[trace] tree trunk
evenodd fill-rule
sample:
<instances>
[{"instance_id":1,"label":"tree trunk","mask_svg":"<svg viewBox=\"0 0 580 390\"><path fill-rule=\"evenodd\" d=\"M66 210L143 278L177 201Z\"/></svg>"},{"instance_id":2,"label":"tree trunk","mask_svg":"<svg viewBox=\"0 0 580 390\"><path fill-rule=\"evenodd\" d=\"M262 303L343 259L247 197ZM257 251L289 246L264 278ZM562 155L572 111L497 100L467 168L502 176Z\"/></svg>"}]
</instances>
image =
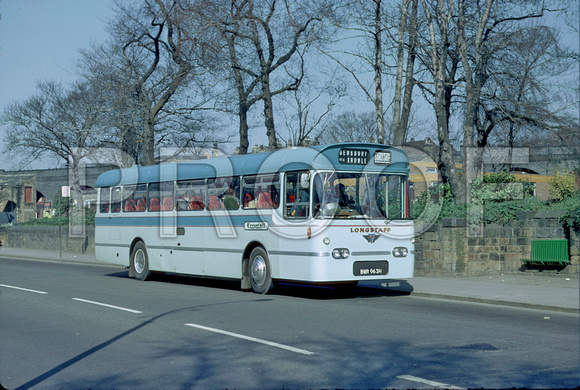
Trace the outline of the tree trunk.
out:
<instances>
[{"instance_id":1,"label":"tree trunk","mask_svg":"<svg viewBox=\"0 0 580 390\"><path fill-rule=\"evenodd\" d=\"M414 77L414 66L416 54L415 50L417 45L417 22L418 0L413 0L411 19L409 26L409 45L407 61L405 85L403 100L403 105L400 122L398 138L395 145L404 145L407 135L412 104L412 92L415 84Z\"/></svg>"},{"instance_id":2,"label":"tree trunk","mask_svg":"<svg viewBox=\"0 0 580 390\"><path fill-rule=\"evenodd\" d=\"M382 51L381 32L382 28L381 23L381 0L375 0L375 63L374 61L375 79L375 107L377 122L377 143L384 145L385 141L384 116L383 109L382 82Z\"/></svg>"},{"instance_id":3,"label":"tree trunk","mask_svg":"<svg viewBox=\"0 0 580 390\"><path fill-rule=\"evenodd\" d=\"M267 137L268 137L269 149L272 150L278 149L274 122L274 118L272 96L270 89L269 76L268 72L264 72L261 77L262 93L262 98L264 106L264 115L266 131Z\"/></svg>"},{"instance_id":4,"label":"tree trunk","mask_svg":"<svg viewBox=\"0 0 580 390\"><path fill-rule=\"evenodd\" d=\"M401 12L398 35L398 47L397 52L396 75L394 93L393 125L393 131L392 144L395 146L403 146L404 142L404 137L401 124L401 104L403 75L405 51L405 32L407 29L407 13L410 0L404 0L402 5Z\"/></svg>"},{"instance_id":5,"label":"tree trunk","mask_svg":"<svg viewBox=\"0 0 580 390\"><path fill-rule=\"evenodd\" d=\"M148 119L144 122L143 135L143 154L142 165L147 166L151 165L155 165L155 150L154 127L154 121L148 117Z\"/></svg>"},{"instance_id":6,"label":"tree trunk","mask_svg":"<svg viewBox=\"0 0 580 390\"><path fill-rule=\"evenodd\" d=\"M465 193L460 180L455 164L453 156L453 149L450 142L449 133L449 123L451 86L447 82L447 68L449 57L449 24L451 17L451 11L446 12L443 0L438 1L438 13L437 18L434 18L424 0L421 0L427 19L429 27L430 41L430 54L432 65L432 73L435 85L435 89L434 93L435 97L434 106L437 122L438 139L440 147L439 152L439 160L438 165L443 182L449 183L454 199L455 204L463 203L465 199ZM439 23L439 42L436 41L438 37L435 32L434 24L435 20ZM454 68L452 65L449 71L454 76Z\"/></svg>"},{"instance_id":7,"label":"tree trunk","mask_svg":"<svg viewBox=\"0 0 580 390\"><path fill-rule=\"evenodd\" d=\"M247 154L249 146L248 133L249 126L248 125L248 106L244 103L240 102L239 107L239 135L240 137L238 150L238 154Z\"/></svg>"},{"instance_id":8,"label":"tree trunk","mask_svg":"<svg viewBox=\"0 0 580 390\"><path fill-rule=\"evenodd\" d=\"M476 131L478 125L478 111L481 99L481 91L485 82L484 64L486 60L483 53L483 36L494 0L486 0L486 8L478 22L478 27L473 47L475 54L469 57L467 45L466 30L466 19L464 1L459 0L458 33L459 52L465 74L465 87L466 99L463 142L463 180L465 200L468 204L471 200L471 182L483 173L483 150L485 146L484 138L478 133L478 143L475 139Z\"/></svg>"},{"instance_id":9,"label":"tree trunk","mask_svg":"<svg viewBox=\"0 0 580 390\"><path fill-rule=\"evenodd\" d=\"M464 189L461 184L454 160L452 146L450 142L448 120L446 104L445 93L444 80L438 80L436 84L436 97L434 105L437 120L439 149L439 158L438 167L444 183L449 183L454 197L455 204L463 203L465 196Z\"/></svg>"}]
</instances>

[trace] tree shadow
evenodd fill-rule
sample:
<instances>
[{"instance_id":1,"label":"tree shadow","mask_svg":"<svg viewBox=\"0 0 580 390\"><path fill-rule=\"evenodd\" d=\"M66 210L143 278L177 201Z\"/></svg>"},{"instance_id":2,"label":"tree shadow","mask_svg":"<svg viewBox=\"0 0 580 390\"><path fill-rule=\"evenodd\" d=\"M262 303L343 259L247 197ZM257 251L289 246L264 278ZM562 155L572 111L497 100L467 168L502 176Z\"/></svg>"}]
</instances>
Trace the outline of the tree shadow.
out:
<instances>
[{"instance_id":1,"label":"tree shadow","mask_svg":"<svg viewBox=\"0 0 580 390\"><path fill-rule=\"evenodd\" d=\"M166 312L153 317L126 331L121 333L116 336L85 351L62 363L31 380L17 387L16 390L22 390L30 388L40 384L50 378L68 368L78 363L113 344L126 337L138 331L160 319L177 313L198 310L202 308L216 306L235 304L239 304L241 301L233 301L229 302L225 302L182 308ZM81 384L76 383L69 388L90 388L94 386L87 386L85 383ZM111 387L109 383L105 381L107 389ZM124 380L124 385L127 386L127 384ZM251 302L254 300L249 300L246 302ZM59 388L68 388L64 387L59 386ZM101 385L95 387L102 387Z\"/></svg>"}]
</instances>

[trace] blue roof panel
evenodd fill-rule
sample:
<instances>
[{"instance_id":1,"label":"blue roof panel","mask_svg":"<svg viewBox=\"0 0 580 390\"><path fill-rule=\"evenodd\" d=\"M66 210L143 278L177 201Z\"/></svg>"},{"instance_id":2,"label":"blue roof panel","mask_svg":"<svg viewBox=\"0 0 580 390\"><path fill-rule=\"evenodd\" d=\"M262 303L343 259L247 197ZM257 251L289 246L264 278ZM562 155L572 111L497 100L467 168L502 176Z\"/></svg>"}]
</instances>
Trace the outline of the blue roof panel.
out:
<instances>
[{"instance_id":1,"label":"blue roof panel","mask_svg":"<svg viewBox=\"0 0 580 390\"><path fill-rule=\"evenodd\" d=\"M236 176L253 174L281 172L308 169L347 171L358 172L367 171L409 174L408 156L403 150L386 145L362 143L344 143L318 146L281 149L277 151L246 155L235 155L226 157L170 163L151 166L134 166L130 168L105 172L97 180L97 187L103 187L130 184L191 179L221 176ZM346 164L339 161L340 150L369 150L367 165L354 163ZM375 164L373 156L376 151L390 151L391 157L390 164Z\"/></svg>"}]
</instances>

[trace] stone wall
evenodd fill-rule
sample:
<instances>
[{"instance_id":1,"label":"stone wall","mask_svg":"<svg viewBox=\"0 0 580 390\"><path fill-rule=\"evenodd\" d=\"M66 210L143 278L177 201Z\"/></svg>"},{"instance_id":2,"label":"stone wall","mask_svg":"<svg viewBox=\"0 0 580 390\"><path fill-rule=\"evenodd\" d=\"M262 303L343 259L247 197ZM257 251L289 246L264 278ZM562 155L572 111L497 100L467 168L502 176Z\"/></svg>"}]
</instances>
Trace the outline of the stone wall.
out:
<instances>
[{"instance_id":1,"label":"stone wall","mask_svg":"<svg viewBox=\"0 0 580 390\"><path fill-rule=\"evenodd\" d=\"M519 212L516 220L500 225L485 225L480 237L471 237L464 219L446 218L439 224L434 225L416 238L415 275L433 277L455 277L512 274L524 272L551 274L558 272L562 274L578 277L580 268L579 239L578 233L564 228L560 220L565 212L551 211ZM57 226L14 226L0 228L0 239L4 246L54 251L59 251L59 235ZM551 269L544 267L526 267L520 260L531 258L531 241L535 239L568 239L570 243L570 254L571 264L562 269ZM68 227L62 227L62 247L64 252L81 253L94 253L94 227L87 227L85 238L69 237Z\"/></svg>"},{"instance_id":2,"label":"stone wall","mask_svg":"<svg viewBox=\"0 0 580 390\"><path fill-rule=\"evenodd\" d=\"M507 274L526 272L541 272L545 274L560 273L578 277L579 273L579 240L578 233L564 228L560 218L566 213L559 211L540 211L538 212L521 212L517 214L517 219L502 225L497 224L484 226L482 233L477 236L471 236L464 219L446 218L439 224L433 225L416 239L415 275L434 277L475 276ZM568 239L571 264L563 268L545 266L539 267L524 266L520 259L531 259L531 241L535 239Z\"/></svg>"},{"instance_id":3,"label":"stone wall","mask_svg":"<svg viewBox=\"0 0 580 390\"><path fill-rule=\"evenodd\" d=\"M3 237L2 244L8 247L32 249L36 250L59 251L62 243L62 252L81 253L94 253L94 227L90 226L86 226L86 233L85 237L70 237L68 226L63 226L59 237L59 226L13 226L9 227L4 227L0 228L0 237Z\"/></svg>"}]
</instances>

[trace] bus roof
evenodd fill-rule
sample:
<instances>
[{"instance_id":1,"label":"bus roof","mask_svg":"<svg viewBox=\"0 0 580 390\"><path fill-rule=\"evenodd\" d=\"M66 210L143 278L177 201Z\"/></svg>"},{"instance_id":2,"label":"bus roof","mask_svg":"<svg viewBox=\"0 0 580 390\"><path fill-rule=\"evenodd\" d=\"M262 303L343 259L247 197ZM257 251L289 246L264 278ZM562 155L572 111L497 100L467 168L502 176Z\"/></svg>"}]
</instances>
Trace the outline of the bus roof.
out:
<instances>
[{"instance_id":1,"label":"bus roof","mask_svg":"<svg viewBox=\"0 0 580 390\"><path fill-rule=\"evenodd\" d=\"M364 143L342 143L336 144L289 148L268 152L171 163L149 166L135 166L128 168L108 171L100 175L96 182L97 187L106 187L118 185L133 184L179 180L186 180L199 179L207 177L221 177L282 172L308 169L346 171L351 172L376 172L409 174L409 163L407 154L401 149L387 145ZM375 163L375 152L388 152L388 163Z\"/></svg>"}]
</instances>

